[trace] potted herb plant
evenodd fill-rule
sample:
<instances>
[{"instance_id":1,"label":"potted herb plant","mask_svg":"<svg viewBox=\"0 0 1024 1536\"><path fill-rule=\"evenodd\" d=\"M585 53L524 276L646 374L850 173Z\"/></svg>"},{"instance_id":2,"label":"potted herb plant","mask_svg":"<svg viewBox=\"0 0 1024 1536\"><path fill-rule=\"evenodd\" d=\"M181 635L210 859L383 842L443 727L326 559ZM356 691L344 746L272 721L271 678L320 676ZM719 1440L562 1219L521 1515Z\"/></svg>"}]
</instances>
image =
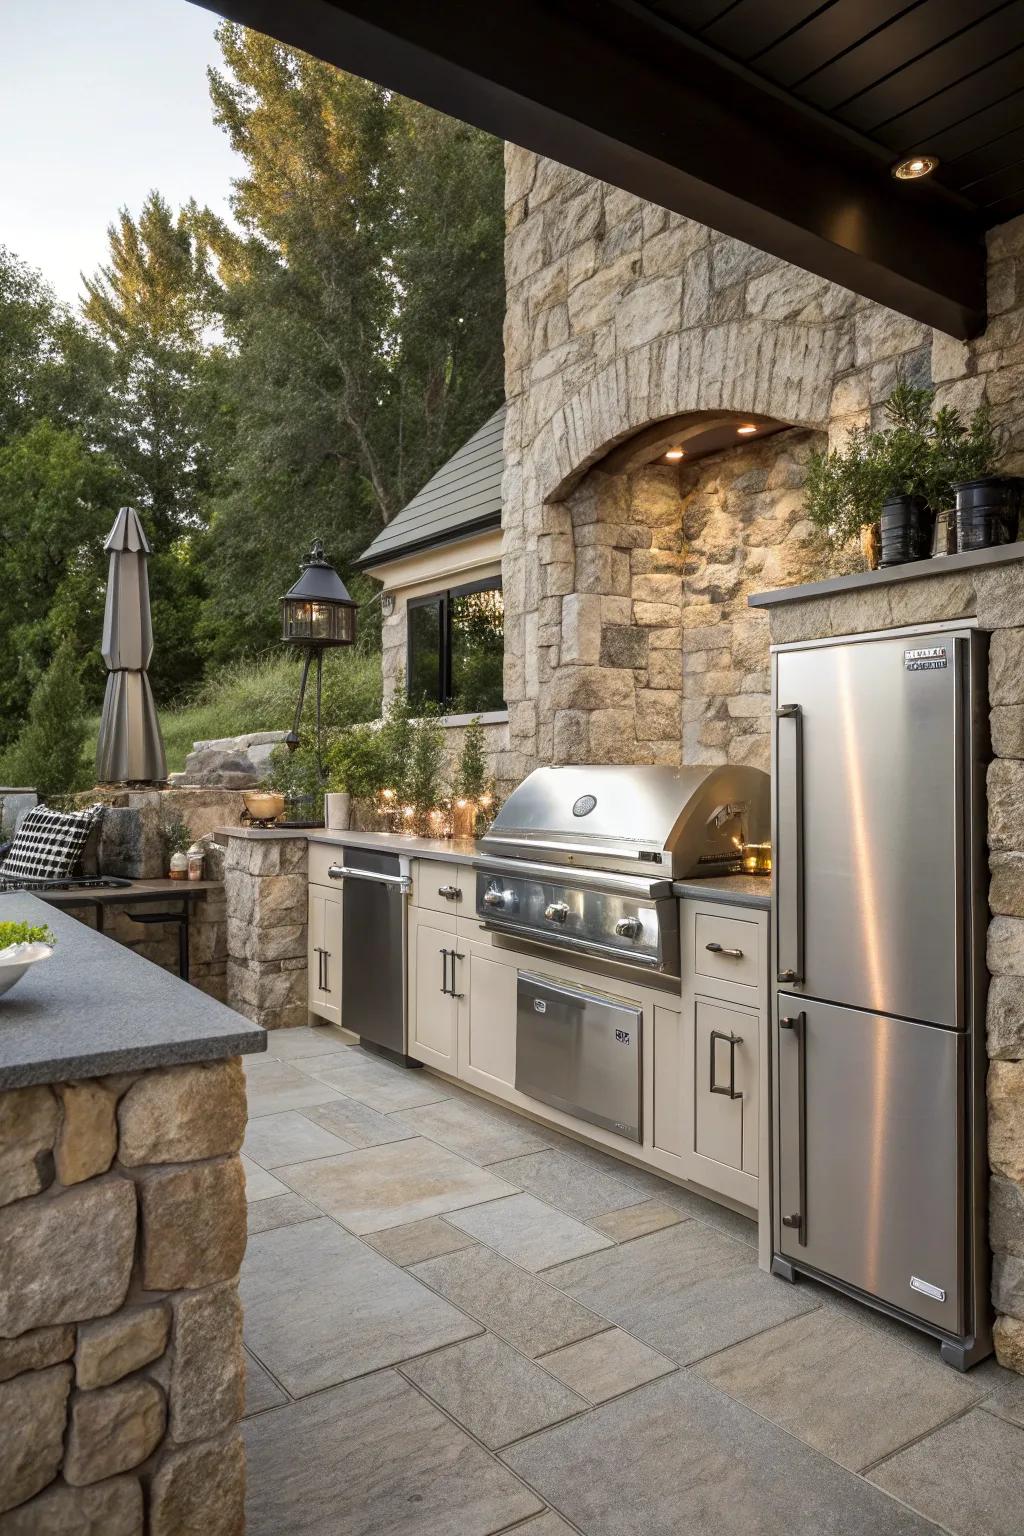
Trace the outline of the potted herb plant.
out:
<instances>
[{"instance_id":1,"label":"potted herb plant","mask_svg":"<svg viewBox=\"0 0 1024 1536\"><path fill-rule=\"evenodd\" d=\"M182 820L177 819L164 826L164 839L168 857L168 871L171 878L182 880L187 879L188 869L188 851L193 841L191 830Z\"/></svg>"},{"instance_id":2,"label":"potted herb plant","mask_svg":"<svg viewBox=\"0 0 1024 1536\"><path fill-rule=\"evenodd\" d=\"M379 731L365 726L355 726L342 731L331 744L327 753L327 792L325 796L326 826L334 830L347 830L351 823L351 804L353 799L374 799L384 787L384 763Z\"/></svg>"},{"instance_id":3,"label":"potted herb plant","mask_svg":"<svg viewBox=\"0 0 1024 1536\"><path fill-rule=\"evenodd\" d=\"M475 717L466 728L454 784L453 829L454 836L471 838L476 836L479 818L493 808L494 800L493 783L488 773L484 741L484 730L479 717Z\"/></svg>"}]
</instances>

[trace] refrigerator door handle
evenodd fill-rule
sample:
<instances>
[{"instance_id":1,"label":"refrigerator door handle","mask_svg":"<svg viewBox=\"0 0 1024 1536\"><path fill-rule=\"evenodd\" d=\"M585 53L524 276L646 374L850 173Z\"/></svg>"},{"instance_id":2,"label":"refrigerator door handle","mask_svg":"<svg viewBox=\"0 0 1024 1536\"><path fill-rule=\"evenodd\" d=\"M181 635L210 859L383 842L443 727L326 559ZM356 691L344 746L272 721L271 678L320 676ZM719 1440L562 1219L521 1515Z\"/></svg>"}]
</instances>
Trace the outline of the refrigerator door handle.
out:
<instances>
[{"instance_id":1,"label":"refrigerator door handle","mask_svg":"<svg viewBox=\"0 0 1024 1536\"><path fill-rule=\"evenodd\" d=\"M806 1246L806 1030L806 1016L803 1012L794 1016L779 1016L779 1028L792 1034L797 1052L797 1082L796 1103L797 1117L798 1211L789 1211L781 1216L781 1226L796 1230L798 1244ZM780 1196L785 1199L780 1180Z\"/></svg>"},{"instance_id":2,"label":"refrigerator door handle","mask_svg":"<svg viewBox=\"0 0 1024 1536\"><path fill-rule=\"evenodd\" d=\"M803 981L803 716L800 704L783 704L776 708L777 815L775 861L777 892L777 981L786 985Z\"/></svg>"}]
</instances>

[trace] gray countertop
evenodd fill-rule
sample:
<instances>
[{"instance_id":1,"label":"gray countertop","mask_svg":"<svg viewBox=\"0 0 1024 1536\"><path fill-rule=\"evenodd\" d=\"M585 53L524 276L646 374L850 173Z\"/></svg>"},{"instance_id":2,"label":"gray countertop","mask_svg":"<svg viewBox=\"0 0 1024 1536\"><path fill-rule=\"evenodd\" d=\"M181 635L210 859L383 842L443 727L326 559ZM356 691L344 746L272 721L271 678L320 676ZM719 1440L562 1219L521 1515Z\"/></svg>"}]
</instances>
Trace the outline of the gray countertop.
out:
<instances>
[{"instance_id":1,"label":"gray countertop","mask_svg":"<svg viewBox=\"0 0 1024 1536\"><path fill-rule=\"evenodd\" d=\"M450 840L432 839L397 833L315 830L307 834L311 842L340 846L379 848L410 856L472 865L486 860L487 856L474 840ZM741 875L715 876L672 883L677 896L713 899L727 904L769 909L771 894L771 877ZM248 836L273 835L248 832Z\"/></svg>"},{"instance_id":2,"label":"gray countertop","mask_svg":"<svg viewBox=\"0 0 1024 1536\"><path fill-rule=\"evenodd\" d=\"M793 602L842 594L850 591L883 586L1006 565L1024 559L1024 539L1017 542L990 548L911 562L881 569L863 571L810 583L753 594L748 597L748 605L757 608L769 608Z\"/></svg>"},{"instance_id":3,"label":"gray countertop","mask_svg":"<svg viewBox=\"0 0 1024 1536\"><path fill-rule=\"evenodd\" d=\"M32 966L12 990L0 998L0 1089L220 1058L266 1050L266 1032L224 1005L54 907L22 892L0 896L0 920L49 925L58 941L53 957Z\"/></svg>"}]
</instances>

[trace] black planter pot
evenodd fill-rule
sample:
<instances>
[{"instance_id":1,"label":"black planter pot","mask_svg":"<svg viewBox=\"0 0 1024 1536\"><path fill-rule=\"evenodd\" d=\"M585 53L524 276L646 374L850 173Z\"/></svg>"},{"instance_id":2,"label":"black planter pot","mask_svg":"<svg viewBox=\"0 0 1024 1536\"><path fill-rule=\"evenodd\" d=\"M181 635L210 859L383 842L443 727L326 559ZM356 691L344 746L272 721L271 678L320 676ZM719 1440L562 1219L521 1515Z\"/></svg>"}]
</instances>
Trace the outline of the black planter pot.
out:
<instances>
[{"instance_id":1,"label":"black planter pot","mask_svg":"<svg viewBox=\"0 0 1024 1536\"><path fill-rule=\"evenodd\" d=\"M923 496L904 496L890 497L883 505L880 518L881 536L881 568L927 559L930 555L934 517Z\"/></svg>"},{"instance_id":2,"label":"black planter pot","mask_svg":"<svg viewBox=\"0 0 1024 1536\"><path fill-rule=\"evenodd\" d=\"M988 548L1016 541L1018 533L1021 492L1021 481L1013 477L989 476L958 484L956 489L957 552Z\"/></svg>"}]
</instances>

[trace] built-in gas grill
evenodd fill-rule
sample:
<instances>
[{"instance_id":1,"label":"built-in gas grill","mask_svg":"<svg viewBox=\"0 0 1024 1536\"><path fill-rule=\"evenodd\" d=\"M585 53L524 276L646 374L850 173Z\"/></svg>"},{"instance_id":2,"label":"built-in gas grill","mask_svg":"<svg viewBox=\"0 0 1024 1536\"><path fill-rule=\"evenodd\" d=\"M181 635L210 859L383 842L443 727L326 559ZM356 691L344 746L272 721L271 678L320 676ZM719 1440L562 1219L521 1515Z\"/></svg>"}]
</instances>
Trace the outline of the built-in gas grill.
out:
<instances>
[{"instance_id":1,"label":"built-in gas grill","mask_svg":"<svg viewBox=\"0 0 1024 1536\"><path fill-rule=\"evenodd\" d=\"M770 813L768 775L754 768L729 765L712 767L574 766L536 769L509 797L480 846L483 859L477 874L476 911L488 927L499 933L672 975L679 974L678 917L672 881L738 871L742 844L767 839Z\"/></svg>"}]
</instances>

